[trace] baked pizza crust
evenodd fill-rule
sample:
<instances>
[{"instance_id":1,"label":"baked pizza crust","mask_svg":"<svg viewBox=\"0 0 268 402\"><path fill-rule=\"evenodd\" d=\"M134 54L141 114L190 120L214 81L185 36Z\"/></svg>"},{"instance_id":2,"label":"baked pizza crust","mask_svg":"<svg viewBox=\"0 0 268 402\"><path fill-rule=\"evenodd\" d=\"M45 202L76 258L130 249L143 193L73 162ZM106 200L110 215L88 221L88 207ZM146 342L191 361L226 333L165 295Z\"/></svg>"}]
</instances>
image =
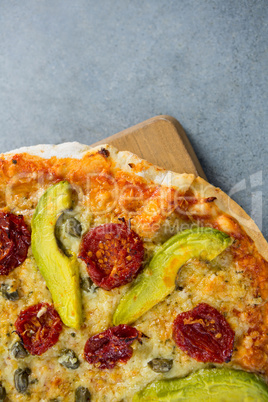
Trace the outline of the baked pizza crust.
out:
<instances>
[{"instance_id":1,"label":"baked pizza crust","mask_svg":"<svg viewBox=\"0 0 268 402\"><path fill-rule=\"evenodd\" d=\"M219 208L222 211L236 219L245 231L254 242L260 254L268 261L268 244L261 232L255 223L249 215L233 200L224 192L221 189L217 188L210 184L201 177L197 177L192 183L191 188L194 192L196 194L202 197L216 197L215 203Z\"/></svg>"},{"instance_id":2,"label":"baked pizza crust","mask_svg":"<svg viewBox=\"0 0 268 402\"><path fill-rule=\"evenodd\" d=\"M69 390L74 382L87 386L88 377L84 374L90 372L91 378L91 385L100 392L100 397L93 397L100 401L117 401L124 397L128 400L133 393L159 377L147 367L147 362L162 353L166 356L174 358L174 371L169 376L185 376L191 371L204 367L203 363L193 361L179 350L174 357L174 346L171 341L172 324L177 314L192 308L201 301L211 303L216 308L225 308L225 312L229 315L229 304L232 299L232 292L236 292L238 303L235 307L239 308L239 295L246 297L253 292L241 288L239 281L242 277L240 273L232 278L234 267L229 271L222 270L222 277L211 274L204 286L200 285L203 273L207 273L207 268L204 264L196 267L200 270L198 278L192 277L197 280L189 285L189 292L193 295L191 299L186 291L179 294L172 294L164 301L153 308L136 322L135 326L149 336L149 340L144 342L141 347L135 347L133 358L126 369L130 379L135 377L135 383L129 386L125 381L124 374L124 367L117 367L111 374L106 372L99 374L97 368L89 369L85 361L76 372L62 372L64 376L61 386L61 391L69 395ZM187 193L196 195L198 199L215 198L212 203L205 203L201 205L213 209L215 204L222 212L235 218L248 235L252 238L261 255L268 259L268 245L252 219L226 194L199 177L189 174L179 174L165 170L150 163L127 151L119 151L111 145L104 144L93 148L76 142L57 145L47 144L21 148L2 155L2 159L8 160L8 166L12 168L8 173L8 178L12 177L13 170L20 165L20 158L13 167L11 160L14 156L30 155L52 160L49 166L53 166L54 160L57 165L55 169L59 169L64 157L80 160L86 156L100 154L105 157L96 156L107 164L108 159L114 168L152 184L157 189L163 185L166 189L174 188L180 190L182 196ZM85 327L74 339L70 334L70 329L65 328L62 340L43 356L34 362L36 373L42 372L40 388L46 387L46 400L51 396L50 392L59 388L53 377L49 385L45 383L48 367L58 373L57 359L58 348L68 344L78 352L83 362L82 347L89 336L107 329L111 322L111 315L121 296L127 289L127 284L125 289L117 288L110 292L100 289L98 294L99 304L95 309L95 298L91 295L84 295ZM26 303L33 304L39 302L39 297L44 297L46 301L50 302L50 295L41 276L40 272L26 261L24 268L18 271L19 279L29 287L37 290ZM243 363L243 356L260 349L247 349L247 343L239 347L237 357L231 365L235 368L243 368L250 371L258 371L256 360ZM228 317L236 331L238 342L241 338L251 341L250 336L246 336L249 325L249 318L241 319L242 315L234 316L231 312ZM3 321L12 320L11 314L16 315L16 311L12 311L7 305L4 312ZM255 306L259 299L255 296L248 299L250 306ZM264 310L260 318L256 315L257 326L261 323L266 312ZM214 302L216 285L221 293ZM200 295L195 299L194 291L200 286ZM25 308L25 301L21 300L19 310ZM10 360L14 370L18 362ZM11 278L16 280L16 270L11 274ZM40 393L30 400L40 400ZM8 354L6 350L3 362L8 360ZM169 215L162 215L162 224ZM96 308L100 308L98 315L94 315ZM66 170L71 160L66 159ZM64 400L73 400L73 395ZM86 275L86 270L82 267L82 273ZM83 166L79 164L71 166L73 170L75 166ZM18 400L25 400L22 395ZM103 223L98 221L95 225ZM240 310L244 308L243 302ZM226 283L230 280L230 286ZM259 372L264 373L266 369ZM247 280L247 284L252 283Z\"/></svg>"},{"instance_id":3,"label":"baked pizza crust","mask_svg":"<svg viewBox=\"0 0 268 402\"><path fill-rule=\"evenodd\" d=\"M157 184L168 186L176 186L185 191L189 188L195 177L193 174L180 174L166 170L162 168L155 166L134 154L128 151L119 151L111 145L107 144L103 144L93 148L87 145L81 144L77 142L69 142L56 145L44 144L16 149L4 154L6 156L10 156L25 153L32 155L39 156L46 159L53 157L62 158L71 158L82 159L87 154L93 154L103 149L108 150L113 161L115 161L117 167L127 172L138 175L146 180L150 180ZM135 165L134 169L129 165L131 164Z\"/></svg>"},{"instance_id":4,"label":"baked pizza crust","mask_svg":"<svg viewBox=\"0 0 268 402\"><path fill-rule=\"evenodd\" d=\"M103 144L93 148L87 145L76 142L68 142L56 145L48 144L42 144L34 146L24 147L7 152L3 155L10 156L17 154L26 153L48 159L54 156L58 158L74 158L81 159L87 152L94 153L104 148L108 150L111 156L116 162L117 166L127 172L134 173L157 184L169 186L175 186L186 191L190 186L194 193L198 194L202 197L216 197L215 204L224 212L235 218L254 242L260 254L268 261L268 244L258 227L248 214L233 200L223 191L209 183L201 177L196 177L192 174L181 173L181 174L175 173L153 165L134 154L128 151L119 151L114 147L107 144ZM134 164L136 169L131 168L129 164Z\"/></svg>"}]
</instances>

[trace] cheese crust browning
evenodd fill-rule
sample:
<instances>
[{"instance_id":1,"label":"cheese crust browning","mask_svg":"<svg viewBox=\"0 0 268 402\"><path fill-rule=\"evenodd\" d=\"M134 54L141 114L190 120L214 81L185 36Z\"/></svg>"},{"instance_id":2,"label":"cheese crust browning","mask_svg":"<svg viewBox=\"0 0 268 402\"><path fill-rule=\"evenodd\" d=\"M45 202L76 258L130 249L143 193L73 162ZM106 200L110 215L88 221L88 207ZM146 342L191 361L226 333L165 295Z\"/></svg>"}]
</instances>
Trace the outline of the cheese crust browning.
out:
<instances>
[{"instance_id":1,"label":"cheese crust browning","mask_svg":"<svg viewBox=\"0 0 268 402\"><path fill-rule=\"evenodd\" d=\"M130 283L107 291L100 288L82 291L83 323L81 329L75 330L64 326L58 342L41 356L28 356L23 359L15 359L10 347L19 339L14 329L14 324L21 310L41 302L52 303L51 296L34 260L30 247L25 262L8 275L0 277L0 283L9 285L19 291L19 300L9 301L0 295L1 322L0 327L0 379L11 401L48 401L56 398L60 401L73 401L76 388L80 386L88 387L94 401L131 401L134 394L151 382L163 378L182 377L200 368L212 366L194 360L176 346L172 338L172 324L178 314L191 309L200 303L207 303L222 312L235 334L235 341L232 359L226 366L258 373L268 379L268 281L267 244L253 222L228 196L201 179L189 174L178 174L156 167L128 152L120 152L107 144L93 149L79 144L63 144L59 146L46 146L32 147L1 155L0 162L0 209L22 215L30 228L33 213L41 196L48 187L62 180L67 180L76 192L75 217L81 222L83 235L91 228L107 223L117 223L123 218L142 239L144 243L146 263L161 244L178 231L197 226L209 226L227 233L234 239L232 245L211 262L191 260L181 270L178 289L132 324L145 335L141 343L133 342L133 355L127 363L120 363L112 369L101 370L87 363L83 356L84 347L88 338L103 331L112 326L112 316L121 297L129 289ZM14 387L14 373L17 368L31 368L27 393L19 393ZM74 370L62 366L58 361L61 351L67 348L73 350L80 361L80 366ZM164 374L154 372L147 363L156 358L174 360L170 371ZM80 274L83 279L88 276L85 263L79 259ZM77 254L79 247L79 239L73 239L68 247Z\"/></svg>"}]
</instances>

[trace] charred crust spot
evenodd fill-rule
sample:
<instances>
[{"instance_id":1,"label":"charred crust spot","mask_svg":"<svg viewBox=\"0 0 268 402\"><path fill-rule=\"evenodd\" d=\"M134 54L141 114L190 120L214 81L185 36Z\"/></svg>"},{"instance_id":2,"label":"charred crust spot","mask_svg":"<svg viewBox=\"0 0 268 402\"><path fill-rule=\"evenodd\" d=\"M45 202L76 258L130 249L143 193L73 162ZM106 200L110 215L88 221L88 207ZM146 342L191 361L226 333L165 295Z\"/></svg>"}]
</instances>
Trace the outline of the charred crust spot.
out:
<instances>
[{"instance_id":1,"label":"charred crust spot","mask_svg":"<svg viewBox=\"0 0 268 402\"><path fill-rule=\"evenodd\" d=\"M15 164L17 164L17 160L16 159L12 159L12 163Z\"/></svg>"},{"instance_id":2,"label":"charred crust spot","mask_svg":"<svg viewBox=\"0 0 268 402\"><path fill-rule=\"evenodd\" d=\"M205 202L208 203L212 202L218 198L216 197L209 197L205 199Z\"/></svg>"},{"instance_id":3,"label":"charred crust spot","mask_svg":"<svg viewBox=\"0 0 268 402\"><path fill-rule=\"evenodd\" d=\"M135 164L133 163L128 163L128 165L130 168L134 168L135 166Z\"/></svg>"},{"instance_id":4,"label":"charred crust spot","mask_svg":"<svg viewBox=\"0 0 268 402\"><path fill-rule=\"evenodd\" d=\"M110 153L107 149L103 148L102 148L97 152L106 158L108 158L110 154Z\"/></svg>"}]
</instances>

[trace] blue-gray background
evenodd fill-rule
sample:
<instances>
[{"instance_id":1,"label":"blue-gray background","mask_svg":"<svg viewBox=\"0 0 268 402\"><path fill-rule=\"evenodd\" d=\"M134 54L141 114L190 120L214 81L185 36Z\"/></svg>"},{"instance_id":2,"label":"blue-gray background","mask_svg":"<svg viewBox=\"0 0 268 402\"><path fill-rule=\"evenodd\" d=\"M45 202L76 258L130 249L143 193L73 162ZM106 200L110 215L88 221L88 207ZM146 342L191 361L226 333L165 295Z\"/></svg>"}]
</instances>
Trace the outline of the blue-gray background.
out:
<instances>
[{"instance_id":1,"label":"blue-gray background","mask_svg":"<svg viewBox=\"0 0 268 402\"><path fill-rule=\"evenodd\" d=\"M132 0L0 0L0 151L5 151L21 146L42 143L57 143L75 140L90 144L158 114L170 114L178 119L186 131L209 180L227 192L240 183L234 197L249 214L254 214L265 235L268 239L268 177L267 173L268 137L268 50L268 0L142 0L136 1ZM259 180L249 180L256 173Z\"/></svg>"}]
</instances>

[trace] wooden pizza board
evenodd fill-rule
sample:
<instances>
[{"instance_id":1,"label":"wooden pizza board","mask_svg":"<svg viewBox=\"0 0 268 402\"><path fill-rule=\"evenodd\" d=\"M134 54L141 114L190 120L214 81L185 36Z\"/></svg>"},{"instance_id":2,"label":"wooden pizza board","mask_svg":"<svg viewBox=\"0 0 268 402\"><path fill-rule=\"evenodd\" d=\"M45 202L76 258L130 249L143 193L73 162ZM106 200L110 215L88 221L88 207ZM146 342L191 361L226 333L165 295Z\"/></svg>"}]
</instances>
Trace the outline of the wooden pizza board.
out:
<instances>
[{"instance_id":1,"label":"wooden pizza board","mask_svg":"<svg viewBox=\"0 0 268 402\"><path fill-rule=\"evenodd\" d=\"M173 117L165 115L161 115L152 118L109 137L92 145L94 146L106 143L113 145L120 150L127 150L150 162L155 165L180 173L192 173L200 176L206 179L204 172L190 143L188 138L179 122Z\"/></svg>"}]
</instances>

